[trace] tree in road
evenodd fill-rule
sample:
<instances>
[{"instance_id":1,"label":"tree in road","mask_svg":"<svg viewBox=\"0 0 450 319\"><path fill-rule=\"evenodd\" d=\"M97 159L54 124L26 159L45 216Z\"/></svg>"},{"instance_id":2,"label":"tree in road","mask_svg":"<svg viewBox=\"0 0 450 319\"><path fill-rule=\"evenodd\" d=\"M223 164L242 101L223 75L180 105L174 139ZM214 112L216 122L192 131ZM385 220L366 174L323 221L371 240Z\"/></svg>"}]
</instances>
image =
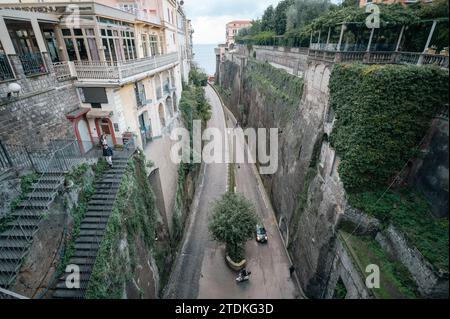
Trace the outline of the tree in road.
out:
<instances>
[{"instance_id":1,"label":"tree in road","mask_svg":"<svg viewBox=\"0 0 450 319\"><path fill-rule=\"evenodd\" d=\"M245 245L246 241L252 239L258 219L256 214L256 210L253 204L242 195L228 192L215 204L209 223L209 230L214 240L225 244L228 256L235 262L240 263L245 257Z\"/></svg>"}]
</instances>

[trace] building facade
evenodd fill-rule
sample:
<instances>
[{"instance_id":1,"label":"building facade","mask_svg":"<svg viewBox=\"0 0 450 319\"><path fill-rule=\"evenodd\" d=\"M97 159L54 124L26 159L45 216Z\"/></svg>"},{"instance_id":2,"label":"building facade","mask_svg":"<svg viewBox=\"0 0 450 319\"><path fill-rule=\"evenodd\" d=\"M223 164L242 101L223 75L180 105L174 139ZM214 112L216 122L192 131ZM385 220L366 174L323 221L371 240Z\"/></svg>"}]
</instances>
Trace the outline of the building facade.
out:
<instances>
[{"instance_id":1,"label":"building facade","mask_svg":"<svg viewBox=\"0 0 450 319\"><path fill-rule=\"evenodd\" d=\"M246 20L235 20L237 21L232 21L226 24L226 44L228 48L232 49L234 45L235 41L235 37L241 29L250 27L252 25L252 21Z\"/></svg>"},{"instance_id":2,"label":"building facade","mask_svg":"<svg viewBox=\"0 0 450 319\"><path fill-rule=\"evenodd\" d=\"M63 112L67 122L60 121L68 136L76 136L87 152L95 145L102 134L106 134L110 145L123 144L125 138L133 134L138 146L143 147L152 140L168 132L177 115L183 80L190 71L188 48L192 44L186 36L186 20L182 6L175 0L102 0L69 2L22 0L21 3L0 5L1 10L0 31L2 31L0 51L0 88L7 92L10 83L18 81L18 74L22 74L16 62L26 56L36 72L24 75L22 81L25 89L28 82L42 81L44 75L53 79L56 87L60 86L70 92L54 102L52 108ZM7 13L20 16L26 15L31 21L26 26L8 17ZM0 130L0 139L5 139L5 133ZM21 65L31 65L26 60ZM14 102L4 101L8 105ZM21 91L18 98L24 95ZM42 125L46 125L44 117Z\"/></svg>"}]
</instances>

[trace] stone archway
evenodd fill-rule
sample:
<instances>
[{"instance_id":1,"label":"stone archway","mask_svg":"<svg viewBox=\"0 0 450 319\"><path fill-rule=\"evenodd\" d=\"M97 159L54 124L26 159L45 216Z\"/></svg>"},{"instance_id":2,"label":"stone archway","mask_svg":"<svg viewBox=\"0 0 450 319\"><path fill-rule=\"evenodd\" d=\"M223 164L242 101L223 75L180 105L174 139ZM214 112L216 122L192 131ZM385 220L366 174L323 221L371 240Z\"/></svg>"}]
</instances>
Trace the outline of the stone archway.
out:
<instances>
[{"instance_id":1,"label":"stone archway","mask_svg":"<svg viewBox=\"0 0 450 319\"><path fill-rule=\"evenodd\" d=\"M161 128L164 128L166 126L166 122L164 108L164 106L161 102L158 107L158 112L160 120Z\"/></svg>"}]
</instances>

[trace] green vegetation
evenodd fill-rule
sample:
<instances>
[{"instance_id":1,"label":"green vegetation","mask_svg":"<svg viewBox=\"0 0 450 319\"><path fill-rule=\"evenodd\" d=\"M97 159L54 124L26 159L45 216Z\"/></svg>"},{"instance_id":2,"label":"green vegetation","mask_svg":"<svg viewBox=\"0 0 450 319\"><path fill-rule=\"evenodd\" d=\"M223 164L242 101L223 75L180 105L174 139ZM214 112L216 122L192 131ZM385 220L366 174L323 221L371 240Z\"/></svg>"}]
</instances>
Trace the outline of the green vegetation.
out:
<instances>
[{"instance_id":1,"label":"green vegetation","mask_svg":"<svg viewBox=\"0 0 450 319\"><path fill-rule=\"evenodd\" d=\"M187 204L185 185L188 175L194 173L199 169L200 165L192 161L194 155L193 146L193 120L201 120L203 129L211 117L211 107L206 99L204 88L207 84L207 76L194 67L189 75L190 83L185 83L180 102L180 106L181 118L184 125L188 130L190 134L191 156L191 161L187 162L181 162L178 169L178 181L173 219L173 242L175 247L181 239L186 216Z\"/></svg>"},{"instance_id":2,"label":"green vegetation","mask_svg":"<svg viewBox=\"0 0 450 319\"><path fill-rule=\"evenodd\" d=\"M342 64L334 67L330 80L330 104L336 114L336 123L330 138L331 143L341 157L339 173L347 191L357 191L372 190L388 185L410 159L417 154L422 139L425 135L436 112L448 99L448 73L436 67L392 65L382 65Z\"/></svg>"},{"instance_id":3,"label":"green vegetation","mask_svg":"<svg viewBox=\"0 0 450 319\"><path fill-rule=\"evenodd\" d=\"M395 181L396 177L406 166L409 161L418 155L421 142L429 128L433 117L438 109L444 105L448 99L448 73L437 68L421 66L378 65L368 66L355 64L351 65L336 65L330 78L330 104L336 114L336 122L330 140L340 157L339 174L349 197L349 204L379 219L386 225L392 223L405 234L412 244L438 269L448 269L448 220L434 220L425 201L420 195L408 190L396 192L388 191L385 195L385 189Z\"/></svg>"},{"instance_id":4,"label":"green vegetation","mask_svg":"<svg viewBox=\"0 0 450 319\"><path fill-rule=\"evenodd\" d=\"M189 79L190 83L197 87L203 87L207 86L208 80L208 76L204 73L200 71L200 70L196 68L192 68L189 74Z\"/></svg>"},{"instance_id":5,"label":"green vegetation","mask_svg":"<svg viewBox=\"0 0 450 319\"><path fill-rule=\"evenodd\" d=\"M254 235L255 229L258 219L254 205L242 195L228 192L220 200L216 202L209 223L209 231L214 240L226 244L226 250L229 257L235 262L241 262L245 257L245 245L246 241L252 239Z\"/></svg>"},{"instance_id":6,"label":"green vegetation","mask_svg":"<svg viewBox=\"0 0 450 319\"><path fill-rule=\"evenodd\" d=\"M303 79L292 75L283 70L273 67L269 64L252 60L248 62L245 74L245 82L249 83L249 85L257 85L259 90L264 96L267 105L284 105L283 110L283 114L281 120L284 123L293 116L293 114L299 105L299 102L303 93Z\"/></svg>"},{"instance_id":7,"label":"green vegetation","mask_svg":"<svg viewBox=\"0 0 450 319\"><path fill-rule=\"evenodd\" d=\"M380 288L371 290L376 297L382 299L398 299L411 298L413 299L418 297L417 288L407 269L399 262L394 260L388 256L379 244L372 237L364 236L356 236L340 231L341 239L348 248L349 252L356 261L356 265L360 270L362 275L368 275L365 272L367 266L372 264L380 266Z\"/></svg>"},{"instance_id":8,"label":"green vegetation","mask_svg":"<svg viewBox=\"0 0 450 319\"><path fill-rule=\"evenodd\" d=\"M139 153L129 160L128 166L121 183L115 204L107 226L106 232L102 241L86 294L87 299L117 299L122 297L126 282L132 279L136 273L138 260L137 253L137 248L142 243L147 250L153 252L155 245L156 222L157 216L154 195L146 175L144 154ZM126 239L127 247L122 245ZM164 268L159 270L163 272Z\"/></svg>"},{"instance_id":9,"label":"green vegetation","mask_svg":"<svg viewBox=\"0 0 450 319\"><path fill-rule=\"evenodd\" d=\"M350 45L353 39L358 44L367 43L369 35L365 26L365 21L368 15L365 11L365 7L360 7L349 1L345 1L339 6L334 5L328 0L286 0L279 3L275 11L272 6L268 8L261 19L254 21L250 28L241 30L236 38L236 43L247 44L297 46L305 47L309 45L311 35L313 31L313 43L317 40L319 30L322 30L322 40L325 36L331 26L330 42L336 43L339 36L341 23L347 23L349 27L348 32ZM410 26L409 30L405 33L405 37L413 36L417 38L415 45L410 47L409 41L405 41L404 51L422 52L430 28L429 23L430 19L438 19L445 22L437 31L440 35L433 38L432 44L441 49L448 46L448 0L436 0L431 3L421 3L405 6L398 4L377 4L380 9L381 24L382 28L380 34L376 34L374 38L374 44L384 45L387 38L393 41L398 38L400 25ZM424 34L416 32L423 30Z\"/></svg>"},{"instance_id":10,"label":"green vegetation","mask_svg":"<svg viewBox=\"0 0 450 319\"><path fill-rule=\"evenodd\" d=\"M12 214L23 201L27 199L28 195L32 192L32 185L38 181L39 175L35 173L31 173L21 177L20 184L20 193L17 197L13 199L10 205L9 212L2 218L0 218L0 232L4 231L7 227L8 223L14 220L14 217L10 215Z\"/></svg>"},{"instance_id":11,"label":"green vegetation","mask_svg":"<svg viewBox=\"0 0 450 319\"><path fill-rule=\"evenodd\" d=\"M345 298L347 294L347 290L341 278L340 277L336 285L335 290L333 294L333 299L345 299Z\"/></svg>"},{"instance_id":12,"label":"green vegetation","mask_svg":"<svg viewBox=\"0 0 450 319\"><path fill-rule=\"evenodd\" d=\"M406 189L399 192L388 191L385 195L383 191L364 192L349 195L349 201L351 205L378 219L385 225L391 223L396 226L434 267L448 272L449 266L449 226L448 219L435 219L431 214L426 200L416 193L411 190Z\"/></svg>"},{"instance_id":13,"label":"green vegetation","mask_svg":"<svg viewBox=\"0 0 450 319\"><path fill-rule=\"evenodd\" d=\"M83 164L77 167L70 173L66 177L66 181L70 180L74 182L74 186L80 188L77 205L72 208L70 215L73 219L73 226L70 235L66 240L62 257L59 263L57 270L58 274L62 274L67 266L75 251L75 242L79 235L81 223L86 213L89 200L94 195L95 191L93 186L96 181L100 180L107 166L106 162L102 157L97 164L93 165L94 177L93 179L89 178L86 174L89 169L88 164Z\"/></svg>"}]
</instances>

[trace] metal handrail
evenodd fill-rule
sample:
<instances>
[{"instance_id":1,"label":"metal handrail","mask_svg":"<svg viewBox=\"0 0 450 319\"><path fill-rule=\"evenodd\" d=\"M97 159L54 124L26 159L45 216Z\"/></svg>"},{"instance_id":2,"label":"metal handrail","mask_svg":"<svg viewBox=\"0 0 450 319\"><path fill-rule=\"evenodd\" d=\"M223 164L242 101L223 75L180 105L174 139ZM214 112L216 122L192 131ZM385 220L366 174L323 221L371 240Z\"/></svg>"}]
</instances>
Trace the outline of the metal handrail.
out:
<instances>
[{"instance_id":1,"label":"metal handrail","mask_svg":"<svg viewBox=\"0 0 450 319\"><path fill-rule=\"evenodd\" d=\"M43 177L49 173L63 174L69 171L70 165L66 160L64 151L77 144L77 141L71 141L73 142L65 145L59 149L53 151L47 159L46 167L40 171L40 175L35 185L44 184ZM25 240L25 247L24 252L20 259L15 264L11 261L17 269L23 261L24 256L28 253L28 250L33 240L33 236L38 230L43 217L48 210L48 206L51 201L46 202L47 207L38 214L39 215L33 214L34 219L38 219L36 226L32 231L30 236L26 232L24 226L20 223L13 228L19 229L24 239L19 239L20 236L11 234L6 237L6 241L10 241L17 244ZM22 207L26 207L20 210L22 214L21 219L30 220L32 215L33 209L29 207L37 188L33 188L32 192L26 195L28 196L26 201L21 203ZM4 255L8 256L8 253L20 251L22 250L17 248L21 246L19 244L15 248L13 244L12 247L0 247L0 256ZM7 284L8 287L17 274L11 274ZM63 155L60 158L59 155ZM59 172L58 169L62 169ZM10 216L6 216L7 219Z\"/></svg>"}]
</instances>

